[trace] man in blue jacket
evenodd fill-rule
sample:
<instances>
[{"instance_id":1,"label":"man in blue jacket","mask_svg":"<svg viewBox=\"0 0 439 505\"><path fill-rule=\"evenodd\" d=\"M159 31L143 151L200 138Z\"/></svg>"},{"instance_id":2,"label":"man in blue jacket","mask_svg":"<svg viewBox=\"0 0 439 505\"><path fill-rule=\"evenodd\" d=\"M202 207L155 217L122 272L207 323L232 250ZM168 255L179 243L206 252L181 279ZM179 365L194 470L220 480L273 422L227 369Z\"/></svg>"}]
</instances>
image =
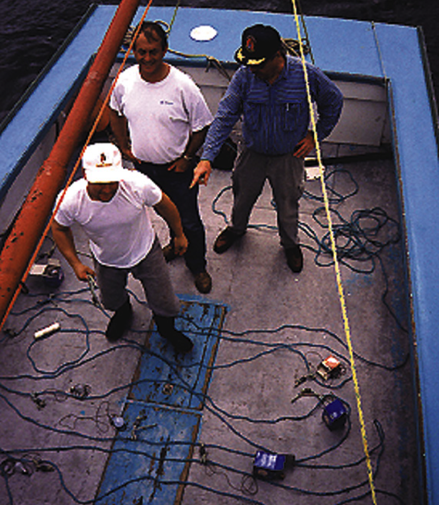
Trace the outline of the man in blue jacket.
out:
<instances>
[{"instance_id":1,"label":"man in blue jacket","mask_svg":"<svg viewBox=\"0 0 439 505\"><path fill-rule=\"evenodd\" d=\"M309 130L310 116L303 65L300 59L287 55L279 33L270 26L258 24L247 28L242 35L242 44L235 54L235 59L243 65L235 74L220 104L214 120L209 129L200 161L195 171L192 186L198 183L206 184L210 175L213 161L237 121L243 117L243 145L233 172L233 196L232 223L217 238L214 245L214 251L221 254L246 232L251 211L263 188L266 178L271 185L276 206L280 240L285 252L288 265L293 272L301 272L303 265L303 257L298 238L298 228L299 200L303 193L305 177L304 158L315 147L314 134ZM318 113L317 134L319 141L328 136L336 125L342 109L343 97L338 88L316 66L306 63L311 99L316 103Z\"/></svg>"}]
</instances>

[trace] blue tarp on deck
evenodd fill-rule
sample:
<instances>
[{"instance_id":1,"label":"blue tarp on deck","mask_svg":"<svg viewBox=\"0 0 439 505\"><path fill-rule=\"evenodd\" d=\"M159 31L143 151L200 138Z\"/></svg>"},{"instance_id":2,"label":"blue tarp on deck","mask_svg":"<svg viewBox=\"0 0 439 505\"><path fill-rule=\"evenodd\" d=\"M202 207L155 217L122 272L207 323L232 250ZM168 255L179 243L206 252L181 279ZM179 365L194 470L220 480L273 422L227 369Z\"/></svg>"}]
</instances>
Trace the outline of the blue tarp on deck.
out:
<instances>
[{"instance_id":1,"label":"blue tarp on deck","mask_svg":"<svg viewBox=\"0 0 439 505\"><path fill-rule=\"evenodd\" d=\"M123 416L126 428L116 438L102 481L97 502L109 505L125 503L154 503L158 505L168 505L175 502L179 488L189 464L197 438L205 396L207 392L211 369L214 362L221 329L226 313L225 305L198 298L182 297L183 307L181 315L177 320L177 327L194 341L194 349L186 355L176 355L171 346L155 331L151 333L148 343L149 350L142 355L126 404Z\"/></svg>"}]
</instances>

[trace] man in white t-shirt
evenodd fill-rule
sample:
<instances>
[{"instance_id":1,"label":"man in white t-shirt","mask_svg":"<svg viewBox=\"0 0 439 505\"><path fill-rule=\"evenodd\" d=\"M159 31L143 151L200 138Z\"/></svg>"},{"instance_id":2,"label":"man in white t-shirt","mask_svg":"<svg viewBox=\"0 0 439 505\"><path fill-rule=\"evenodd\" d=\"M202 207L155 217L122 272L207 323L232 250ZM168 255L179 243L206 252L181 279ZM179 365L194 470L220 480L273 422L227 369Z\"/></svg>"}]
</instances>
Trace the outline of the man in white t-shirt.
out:
<instances>
[{"instance_id":1,"label":"man in white t-shirt","mask_svg":"<svg viewBox=\"0 0 439 505\"><path fill-rule=\"evenodd\" d=\"M163 61L168 47L166 34L160 24L152 22L144 22L135 41L134 52L137 64L123 71L119 77L112 93L110 104L111 125L122 154L134 163L137 169L152 179L174 202L180 214L184 232L188 240L188 249L184 256L186 264L193 275L197 289L204 294L210 292L212 283L211 278L206 269L206 242L204 226L201 220L198 207L198 187L190 188L194 169L197 163L196 154L203 143L209 125L213 119L201 92L190 77L176 68ZM173 245L174 236L171 229L171 242L163 249L167 262L175 257Z\"/></svg>"},{"instance_id":2,"label":"man in white t-shirt","mask_svg":"<svg viewBox=\"0 0 439 505\"><path fill-rule=\"evenodd\" d=\"M142 283L149 306L152 310L159 334L171 343L177 352L189 352L193 346L191 340L175 328L174 320L180 309L178 299L175 295L165 261L148 213L148 207L153 207L166 221L175 234L174 245L176 255L184 254L187 248L187 242L176 207L165 193L146 176L136 171L123 169L120 151L111 143L98 143L87 147L82 160L84 177L71 185L63 196L56 214L52 226L53 237L57 246L71 266L79 280L86 281L90 275L96 278L104 307L114 312L106 331L106 338L112 342L120 339L131 323L132 309L126 287L129 272ZM77 253L71 227L75 223L79 223L88 238L94 261L94 269L82 263Z\"/></svg>"}]
</instances>

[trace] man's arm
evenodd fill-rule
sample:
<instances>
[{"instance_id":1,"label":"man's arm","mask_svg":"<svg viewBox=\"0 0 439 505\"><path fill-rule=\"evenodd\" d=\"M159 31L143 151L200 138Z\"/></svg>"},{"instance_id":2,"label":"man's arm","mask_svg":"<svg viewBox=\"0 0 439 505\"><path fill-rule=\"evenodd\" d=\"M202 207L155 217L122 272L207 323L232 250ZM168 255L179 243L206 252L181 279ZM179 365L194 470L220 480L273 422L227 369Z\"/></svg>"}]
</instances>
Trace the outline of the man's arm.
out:
<instances>
[{"instance_id":1,"label":"man's arm","mask_svg":"<svg viewBox=\"0 0 439 505\"><path fill-rule=\"evenodd\" d=\"M129 137L128 122L124 115L119 115L118 112L110 108L110 125L116 139L117 144L120 150L125 157L135 163L139 163L141 161L136 158L132 152Z\"/></svg>"},{"instance_id":2,"label":"man's arm","mask_svg":"<svg viewBox=\"0 0 439 505\"><path fill-rule=\"evenodd\" d=\"M319 69L311 66L310 76L312 87L313 99L317 105L318 119L316 128L319 141L321 141L329 135L336 125L340 117L343 105L343 95L336 85Z\"/></svg>"},{"instance_id":3,"label":"man's arm","mask_svg":"<svg viewBox=\"0 0 439 505\"><path fill-rule=\"evenodd\" d=\"M74 271L78 279L83 281L87 281L87 275L89 274L93 276L95 275L94 271L89 267L83 264L79 259L77 254L73 235L70 228L62 226L55 220L53 220L51 228L54 241L60 251L66 259Z\"/></svg>"},{"instance_id":4,"label":"man's arm","mask_svg":"<svg viewBox=\"0 0 439 505\"><path fill-rule=\"evenodd\" d=\"M243 69L239 69L234 75L228 87L224 96L219 103L218 110L212 123L209 127L203 148L202 158L195 169L194 176L190 186L191 188L198 184L204 184L206 186L212 170L212 163L230 134L235 124L240 118L242 111L242 105L244 97L244 91L246 79L246 75Z\"/></svg>"},{"instance_id":5,"label":"man's arm","mask_svg":"<svg viewBox=\"0 0 439 505\"><path fill-rule=\"evenodd\" d=\"M174 241L174 252L178 255L183 255L186 251L188 246L188 242L185 235L184 235L180 216L175 205L165 193L162 193L162 199L153 207L166 222L175 234Z\"/></svg>"},{"instance_id":6,"label":"man's arm","mask_svg":"<svg viewBox=\"0 0 439 505\"><path fill-rule=\"evenodd\" d=\"M185 172L189 167L191 163L191 160L195 155L204 142L209 126L208 124L207 126L200 130L192 133L190 137L184 153L182 157L180 158L167 169L170 171L181 172Z\"/></svg>"},{"instance_id":7,"label":"man's arm","mask_svg":"<svg viewBox=\"0 0 439 505\"><path fill-rule=\"evenodd\" d=\"M312 84L313 100L317 103L318 117L318 121L316 127L317 138L321 141L329 135L335 126L340 116L343 104L343 95L334 83L318 68L308 65L308 69ZM314 131L308 131L304 138L298 142L294 151L294 156L300 158L304 158L315 148L316 142Z\"/></svg>"}]
</instances>

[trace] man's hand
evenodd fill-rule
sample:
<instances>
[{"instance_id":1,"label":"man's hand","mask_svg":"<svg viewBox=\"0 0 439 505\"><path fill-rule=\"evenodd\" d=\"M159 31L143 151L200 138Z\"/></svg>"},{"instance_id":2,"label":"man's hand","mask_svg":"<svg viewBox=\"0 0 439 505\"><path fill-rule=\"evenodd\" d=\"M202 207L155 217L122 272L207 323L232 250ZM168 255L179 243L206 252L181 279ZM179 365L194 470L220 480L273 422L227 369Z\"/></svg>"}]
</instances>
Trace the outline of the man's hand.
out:
<instances>
[{"instance_id":1,"label":"man's hand","mask_svg":"<svg viewBox=\"0 0 439 505\"><path fill-rule=\"evenodd\" d=\"M212 169L211 162L207 160L201 160L198 164L194 172L194 176L190 188L193 188L197 183L200 184L207 185Z\"/></svg>"},{"instance_id":2,"label":"man's hand","mask_svg":"<svg viewBox=\"0 0 439 505\"><path fill-rule=\"evenodd\" d=\"M174 233L174 251L176 255L181 255L186 252L188 245L188 241L184 234L179 213L175 205L165 193L162 193L161 201L154 206L154 208L161 217L163 217L171 229Z\"/></svg>"},{"instance_id":3,"label":"man's hand","mask_svg":"<svg viewBox=\"0 0 439 505\"><path fill-rule=\"evenodd\" d=\"M304 158L313 150L315 146L314 135L312 131L308 131L306 135L302 140L298 142L294 151L294 156L300 158Z\"/></svg>"},{"instance_id":4,"label":"man's hand","mask_svg":"<svg viewBox=\"0 0 439 505\"><path fill-rule=\"evenodd\" d=\"M91 268L84 264L79 262L73 267L75 274L79 280L88 282L88 275L95 277L95 272Z\"/></svg>"},{"instance_id":5,"label":"man's hand","mask_svg":"<svg viewBox=\"0 0 439 505\"><path fill-rule=\"evenodd\" d=\"M176 173L182 173L186 171L189 167L190 165L190 159L185 159L184 157L180 157L182 158L178 158L173 164L169 166L168 171L173 171Z\"/></svg>"},{"instance_id":6,"label":"man's hand","mask_svg":"<svg viewBox=\"0 0 439 505\"><path fill-rule=\"evenodd\" d=\"M182 235L178 237L174 237L173 241L174 245L174 253L179 256L182 256L187 250L188 246L188 242L186 237L183 233Z\"/></svg>"},{"instance_id":7,"label":"man's hand","mask_svg":"<svg viewBox=\"0 0 439 505\"><path fill-rule=\"evenodd\" d=\"M135 164L139 164L143 162L142 161L135 157L131 149L121 149L122 155L127 159Z\"/></svg>"}]
</instances>

